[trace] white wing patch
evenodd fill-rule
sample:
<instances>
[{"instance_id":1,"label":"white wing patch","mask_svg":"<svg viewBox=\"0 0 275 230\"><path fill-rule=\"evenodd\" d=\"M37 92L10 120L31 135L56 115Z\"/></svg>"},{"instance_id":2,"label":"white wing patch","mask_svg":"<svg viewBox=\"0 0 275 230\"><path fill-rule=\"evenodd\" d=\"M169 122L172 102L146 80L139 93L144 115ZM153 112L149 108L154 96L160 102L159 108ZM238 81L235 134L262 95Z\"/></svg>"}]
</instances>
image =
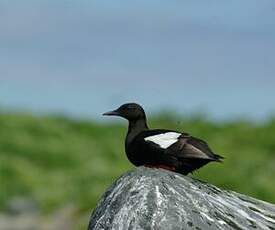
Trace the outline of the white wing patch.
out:
<instances>
[{"instance_id":1,"label":"white wing patch","mask_svg":"<svg viewBox=\"0 0 275 230\"><path fill-rule=\"evenodd\" d=\"M159 134L147 137L143 140L148 141L149 141L153 142L158 145L162 148L166 149L167 148L173 144L178 141L178 137L182 134L181 133L173 132L166 132L168 133Z\"/></svg>"}]
</instances>

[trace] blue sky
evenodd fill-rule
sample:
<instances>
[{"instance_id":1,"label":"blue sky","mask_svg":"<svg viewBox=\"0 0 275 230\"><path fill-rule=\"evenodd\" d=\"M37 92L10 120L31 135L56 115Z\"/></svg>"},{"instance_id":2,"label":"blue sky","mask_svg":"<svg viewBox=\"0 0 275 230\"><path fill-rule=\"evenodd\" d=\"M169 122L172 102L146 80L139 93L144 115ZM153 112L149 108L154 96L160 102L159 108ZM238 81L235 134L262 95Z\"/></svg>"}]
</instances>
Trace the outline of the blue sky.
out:
<instances>
[{"instance_id":1,"label":"blue sky","mask_svg":"<svg viewBox=\"0 0 275 230\"><path fill-rule=\"evenodd\" d=\"M275 112L275 2L271 0L230 0L221 0L157 1L153 0L127 1L82 0L78 1L53 0L43 1L15 1L1 0L0 5L0 103L2 107L23 109L38 112L61 112L69 115L99 118L102 112L111 109L124 102L136 101L142 104L149 112L165 109L172 109L182 113L202 110L209 113L211 117L219 119L230 119L240 115L258 119L264 118Z\"/></svg>"}]
</instances>

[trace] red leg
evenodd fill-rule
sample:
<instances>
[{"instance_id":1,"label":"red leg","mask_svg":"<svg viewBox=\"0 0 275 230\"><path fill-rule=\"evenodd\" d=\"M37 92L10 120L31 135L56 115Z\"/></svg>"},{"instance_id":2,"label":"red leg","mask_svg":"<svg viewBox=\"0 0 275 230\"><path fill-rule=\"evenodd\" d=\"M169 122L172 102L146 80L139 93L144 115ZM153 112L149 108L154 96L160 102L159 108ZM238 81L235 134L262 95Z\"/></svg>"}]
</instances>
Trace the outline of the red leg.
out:
<instances>
[{"instance_id":1,"label":"red leg","mask_svg":"<svg viewBox=\"0 0 275 230\"><path fill-rule=\"evenodd\" d=\"M160 168L165 169L170 171L174 171L177 169L173 166L163 165L159 164L161 165L154 165L146 164L143 166L151 168Z\"/></svg>"}]
</instances>

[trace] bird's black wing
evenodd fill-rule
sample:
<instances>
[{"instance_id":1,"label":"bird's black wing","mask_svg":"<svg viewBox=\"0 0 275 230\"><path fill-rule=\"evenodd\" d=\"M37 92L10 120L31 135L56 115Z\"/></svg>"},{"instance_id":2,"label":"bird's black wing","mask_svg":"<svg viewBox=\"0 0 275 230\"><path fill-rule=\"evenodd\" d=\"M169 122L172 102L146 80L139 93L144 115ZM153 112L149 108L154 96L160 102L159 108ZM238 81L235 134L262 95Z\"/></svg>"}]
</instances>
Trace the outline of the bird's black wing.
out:
<instances>
[{"instance_id":1,"label":"bird's black wing","mask_svg":"<svg viewBox=\"0 0 275 230\"><path fill-rule=\"evenodd\" d=\"M133 159L130 153L128 156L135 165L154 164L160 164L174 166L177 172L181 173L185 175L195 170L212 161L221 161L222 157L212 152L207 143L202 140L192 136L186 133L181 133L170 130L150 130L143 132L136 137L131 146L138 151L132 151L129 149L128 153L134 152Z\"/></svg>"},{"instance_id":2,"label":"bird's black wing","mask_svg":"<svg viewBox=\"0 0 275 230\"><path fill-rule=\"evenodd\" d=\"M176 156L165 154L165 152L170 145L175 142L179 140L176 138L182 134L171 130L159 129L155 129L153 130L147 130L142 132L134 139L130 145L126 146L126 152L130 161L136 165L141 165L144 163L154 163L163 164L171 162L177 161Z\"/></svg>"},{"instance_id":3,"label":"bird's black wing","mask_svg":"<svg viewBox=\"0 0 275 230\"><path fill-rule=\"evenodd\" d=\"M170 154L177 157L177 158L196 159L200 159L208 161L221 161L222 157L214 153L210 148L206 142L198 138L192 136L186 133L183 133L178 139L178 141L165 150L165 154Z\"/></svg>"}]
</instances>

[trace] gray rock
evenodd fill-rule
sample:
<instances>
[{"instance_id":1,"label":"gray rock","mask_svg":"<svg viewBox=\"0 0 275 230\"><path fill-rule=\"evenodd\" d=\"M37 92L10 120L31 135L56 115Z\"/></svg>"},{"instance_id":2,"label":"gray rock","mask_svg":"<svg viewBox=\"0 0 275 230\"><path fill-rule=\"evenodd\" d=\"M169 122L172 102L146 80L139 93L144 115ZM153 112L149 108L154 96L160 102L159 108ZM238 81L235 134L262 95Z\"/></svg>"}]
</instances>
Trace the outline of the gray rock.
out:
<instances>
[{"instance_id":1,"label":"gray rock","mask_svg":"<svg viewBox=\"0 0 275 230\"><path fill-rule=\"evenodd\" d=\"M222 190L212 185L184 176L164 170L141 167L133 171L127 173L120 177L106 192L98 204L91 217L88 229L91 230L107 229L124 230L133 229L137 230L142 229L168 230L189 229L203 230L212 229L263 229L270 230L275 229L275 205L233 192Z\"/></svg>"},{"instance_id":2,"label":"gray rock","mask_svg":"<svg viewBox=\"0 0 275 230\"><path fill-rule=\"evenodd\" d=\"M26 214L27 213L33 214L37 214L39 211L38 207L35 201L31 199L20 197L15 197L8 202L6 209L7 213L11 214L12 215Z\"/></svg>"}]
</instances>

